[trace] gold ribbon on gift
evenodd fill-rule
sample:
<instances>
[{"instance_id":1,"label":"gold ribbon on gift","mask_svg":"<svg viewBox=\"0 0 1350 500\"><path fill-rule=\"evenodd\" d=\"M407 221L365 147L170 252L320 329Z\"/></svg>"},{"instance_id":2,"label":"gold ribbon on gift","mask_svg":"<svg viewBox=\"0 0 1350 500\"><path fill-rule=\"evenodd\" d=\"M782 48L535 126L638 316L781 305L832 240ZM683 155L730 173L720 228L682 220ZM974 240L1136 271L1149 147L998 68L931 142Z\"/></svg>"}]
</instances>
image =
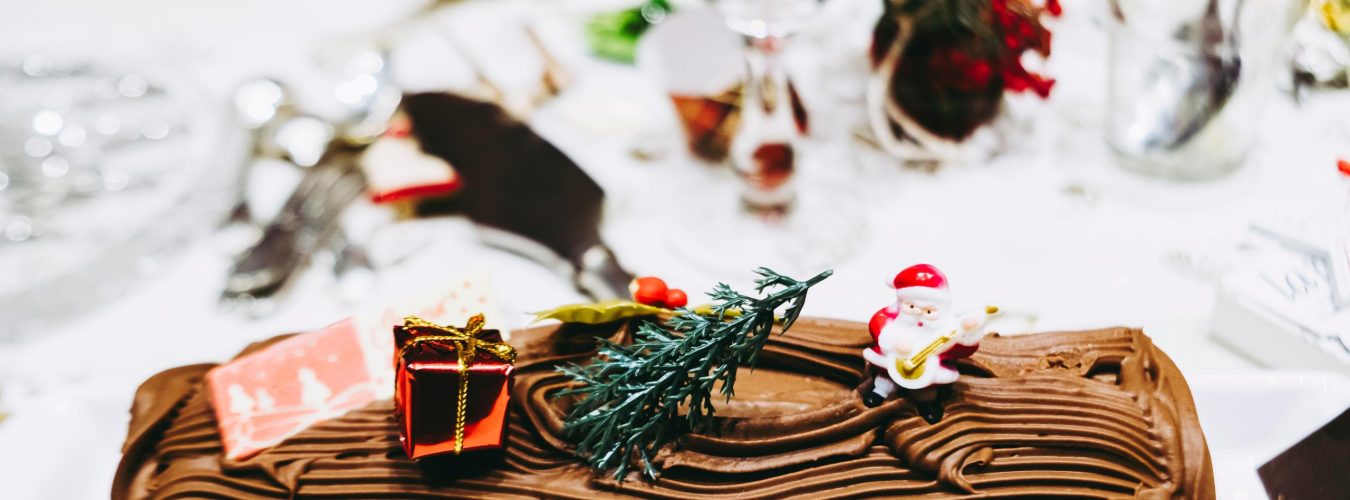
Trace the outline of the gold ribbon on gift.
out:
<instances>
[{"instance_id":1,"label":"gold ribbon on gift","mask_svg":"<svg viewBox=\"0 0 1350 500\"><path fill-rule=\"evenodd\" d=\"M461 454L466 423L468 380L468 369L480 352L508 363L514 363L516 356L515 348L503 342L498 342L477 338L485 322L483 314L477 314L470 318L464 328L438 325L415 316L406 316L404 322L404 329L432 333L414 336L400 349L400 356L405 355L411 348L429 343L446 344L452 345L458 357L459 385L457 400L457 416L455 431L455 454Z\"/></svg>"}]
</instances>

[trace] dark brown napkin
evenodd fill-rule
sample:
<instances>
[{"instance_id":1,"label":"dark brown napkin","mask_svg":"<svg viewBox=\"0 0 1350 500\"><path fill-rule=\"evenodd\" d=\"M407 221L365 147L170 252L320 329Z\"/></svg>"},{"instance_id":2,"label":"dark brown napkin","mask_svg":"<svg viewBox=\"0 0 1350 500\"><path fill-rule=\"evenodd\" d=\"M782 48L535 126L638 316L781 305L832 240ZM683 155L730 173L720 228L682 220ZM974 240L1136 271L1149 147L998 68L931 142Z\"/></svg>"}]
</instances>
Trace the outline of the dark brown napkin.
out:
<instances>
[{"instance_id":1,"label":"dark brown napkin","mask_svg":"<svg viewBox=\"0 0 1350 500\"><path fill-rule=\"evenodd\" d=\"M1350 410L1346 410L1333 420L1259 468L1258 472L1270 499L1296 500L1350 499L1350 451Z\"/></svg>"}]
</instances>

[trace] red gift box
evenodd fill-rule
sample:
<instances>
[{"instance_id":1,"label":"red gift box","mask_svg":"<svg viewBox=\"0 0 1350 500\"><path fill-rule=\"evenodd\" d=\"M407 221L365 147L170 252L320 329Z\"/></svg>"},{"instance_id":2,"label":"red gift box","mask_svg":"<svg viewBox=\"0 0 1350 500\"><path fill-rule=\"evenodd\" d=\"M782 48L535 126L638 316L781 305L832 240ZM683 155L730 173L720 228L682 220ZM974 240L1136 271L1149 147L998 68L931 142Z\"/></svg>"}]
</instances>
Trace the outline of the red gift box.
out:
<instances>
[{"instance_id":1,"label":"red gift box","mask_svg":"<svg viewBox=\"0 0 1350 500\"><path fill-rule=\"evenodd\" d=\"M439 326L411 317L401 326L395 327L395 413L400 426L400 439L407 455L414 459L469 451L502 449L505 442L506 420L514 372L514 349L502 342L500 331L481 329L483 320L481 315L470 318L468 326L462 329Z\"/></svg>"},{"instance_id":2,"label":"red gift box","mask_svg":"<svg viewBox=\"0 0 1350 500\"><path fill-rule=\"evenodd\" d=\"M473 310L492 312L498 310L489 282L483 275L443 284L439 289L407 296L389 304L367 310L323 328L291 337L212 369L206 377L226 458L242 462L314 425L394 395L394 367L389 361L396 351L394 338L389 335L389 328L411 313L438 321L461 322L469 319Z\"/></svg>"}]
</instances>

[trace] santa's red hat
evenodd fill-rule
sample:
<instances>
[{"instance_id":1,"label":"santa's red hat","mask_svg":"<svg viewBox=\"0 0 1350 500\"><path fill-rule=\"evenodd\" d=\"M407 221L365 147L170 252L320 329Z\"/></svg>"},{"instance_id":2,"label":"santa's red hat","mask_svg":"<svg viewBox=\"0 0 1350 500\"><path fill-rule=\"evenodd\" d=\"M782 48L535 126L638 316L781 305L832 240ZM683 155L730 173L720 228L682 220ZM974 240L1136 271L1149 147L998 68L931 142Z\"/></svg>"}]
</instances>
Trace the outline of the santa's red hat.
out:
<instances>
[{"instance_id":1,"label":"santa's red hat","mask_svg":"<svg viewBox=\"0 0 1350 500\"><path fill-rule=\"evenodd\" d=\"M945 274L935 267L928 264L919 264L908 267L897 273L891 283L891 287L896 289L897 298L908 298L933 302L950 302L951 298Z\"/></svg>"}]
</instances>

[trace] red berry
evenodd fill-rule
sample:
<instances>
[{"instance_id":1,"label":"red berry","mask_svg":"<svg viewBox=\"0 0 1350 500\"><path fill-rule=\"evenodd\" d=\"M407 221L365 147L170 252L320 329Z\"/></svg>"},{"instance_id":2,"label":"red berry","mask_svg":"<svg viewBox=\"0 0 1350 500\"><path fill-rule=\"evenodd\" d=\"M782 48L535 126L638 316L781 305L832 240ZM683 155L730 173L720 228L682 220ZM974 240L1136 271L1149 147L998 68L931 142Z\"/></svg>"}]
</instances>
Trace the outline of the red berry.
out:
<instances>
[{"instance_id":1,"label":"red berry","mask_svg":"<svg viewBox=\"0 0 1350 500\"><path fill-rule=\"evenodd\" d=\"M1350 161L1344 159L1340 159L1337 161L1337 165L1339 172L1345 175L1350 175Z\"/></svg>"},{"instance_id":2,"label":"red berry","mask_svg":"<svg viewBox=\"0 0 1350 500\"><path fill-rule=\"evenodd\" d=\"M1047 12L1056 17L1062 15L1062 7L1059 0L1046 0L1045 7Z\"/></svg>"},{"instance_id":3,"label":"red berry","mask_svg":"<svg viewBox=\"0 0 1350 500\"><path fill-rule=\"evenodd\" d=\"M668 291L667 285L662 279L648 276L636 278L630 283L629 288L634 300L642 304L657 306L661 306L666 299Z\"/></svg>"},{"instance_id":4,"label":"red berry","mask_svg":"<svg viewBox=\"0 0 1350 500\"><path fill-rule=\"evenodd\" d=\"M666 308L678 308L686 306L688 303L688 298L686 293L679 289L668 289L665 299Z\"/></svg>"}]
</instances>

